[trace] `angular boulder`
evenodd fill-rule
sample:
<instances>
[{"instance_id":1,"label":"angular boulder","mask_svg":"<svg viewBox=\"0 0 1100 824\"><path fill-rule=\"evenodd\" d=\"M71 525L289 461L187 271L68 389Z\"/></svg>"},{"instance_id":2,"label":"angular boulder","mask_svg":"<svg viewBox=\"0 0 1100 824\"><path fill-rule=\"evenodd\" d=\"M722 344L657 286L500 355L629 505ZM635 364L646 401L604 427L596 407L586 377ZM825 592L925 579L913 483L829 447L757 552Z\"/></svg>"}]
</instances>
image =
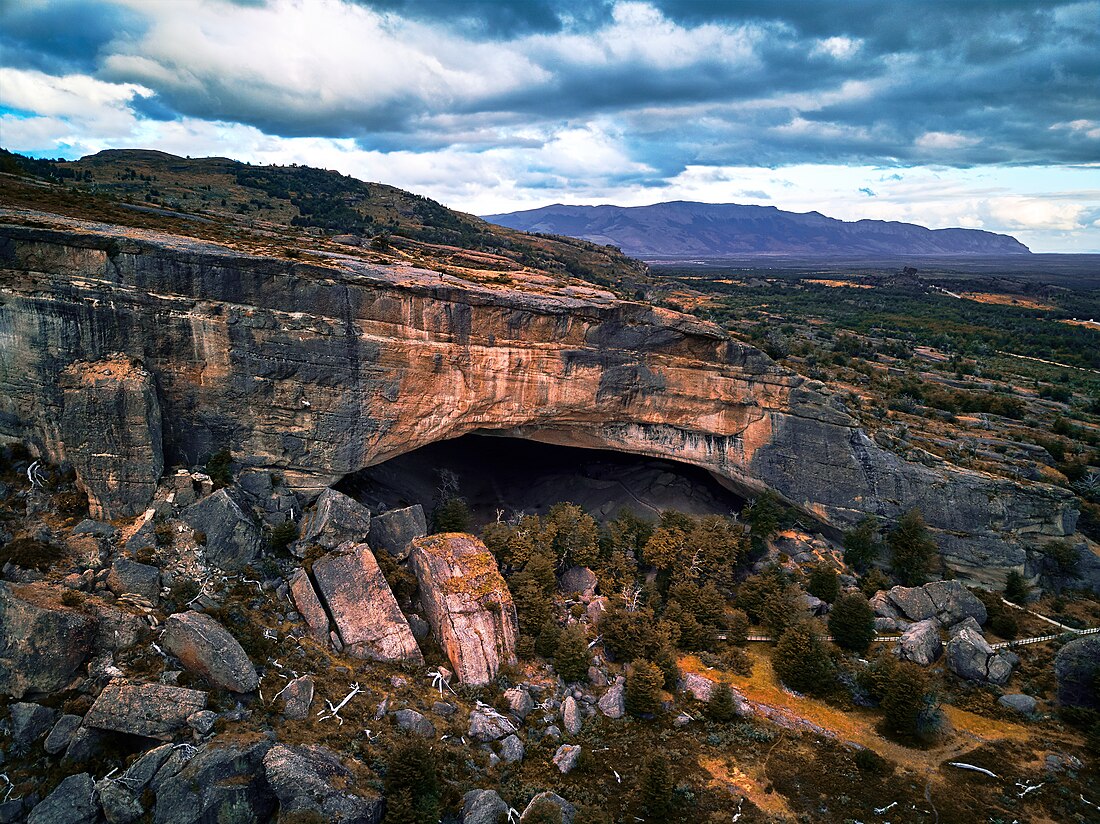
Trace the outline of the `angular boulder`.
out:
<instances>
[{"instance_id":1,"label":"angular boulder","mask_svg":"<svg viewBox=\"0 0 1100 824\"><path fill-rule=\"evenodd\" d=\"M577 811L574 805L555 793L548 791L543 791L534 796L523 811L520 817L520 824L531 824L537 820L541 821L546 820L539 814L547 805L552 805L560 810L562 824L573 824Z\"/></svg>"},{"instance_id":2,"label":"angular boulder","mask_svg":"<svg viewBox=\"0 0 1100 824\"><path fill-rule=\"evenodd\" d=\"M95 801L94 780L88 773L81 773L66 778L44 799L35 806L27 818L27 824L95 824L99 819L99 809Z\"/></svg>"},{"instance_id":3,"label":"angular boulder","mask_svg":"<svg viewBox=\"0 0 1100 824\"><path fill-rule=\"evenodd\" d=\"M159 773L153 783L156 796L154 824L163 824L268 824L272 821L278 802L267 780L263 759L272 745L267 739L257 736L258 740L246 740L229 743L217 740L190 759L177 771L161 781ZM167 762L161 772L169 771Z\"/></svg>"},{"instance_id":4,"label":"angular boulder","mask_svg":"<svg viewBox=\"0 0 1100 824\"><path fill-rule=\"evenodd\" d=\"M509 808L495 790L479 790L468 791L463 797L463 803L461 811L461 824L501 824L507 820Z\"/></svg>"},{"instance_id":5,"label":"angular boulder","mask_svg":"<svg viewBox=\"0 0 1100 824\"><path fill-rule=\"evenodd\" d=\"M96 620L87 614L62 604L59 591L44 584L33 584L16 588L0 581L0 693L18 699L28 694L57 692L67 686L90 653L96 634Z\"/></svg>"},{"instance_id":6,"label":"angular boulder","mask_svg":"<svg viewBox=\"0 0 1100 824\"><path fill-rule=\"evenodd\" d=\"M898 658L924 666L929 665L939 658L943 648L940 632L940 624L934 619L930 618L913 624L903 633L897 647Z\"/></svg>"},{"instance_id":7,"label":"angular boulder","mask_svg":"<svg viewBox=\"0 0 1100 824\"><path fill-rule=\"evenodd\" d=\"M19 702L11 705L10 710L12 740L18 750L24 751L51 729L57 720L59 714L56 710L34 703Z\"/></svg>"},{"instance_id":8,"label":"angular boulder","mask_svg":"<svg viewBox=\"0 0 1100 824\"><path fill-rule=\"evenodd\" d=\"M520 687L512 687L504 692L503 697L509 708L509 711L520 720L523 721L534 708L535 703L531 696L529 691Z\"/></svg>"},{"instance_id":9,"label":"angular boulder","mask_svg":"<svg viewBox=\"0 0 1100 824\"><path fill-rule=\"evenodd\" d=\"M610 686L598 702L598 707L601 713L610 719L618 719L623 717L625 713L625 679L619 676L614 684Z\"/></svg>"},{"instance_id":10,"label":"angular boulder","mask_svg":"<svg viewBox=\"0 0 1100 824\"><path fill-rule=\"evenodd\" d=\"M316 545L328 550L334 549L347 542L360 543L369 537L371 525L371 515L368 509L350 497L330 488L325 488L317 498L314 508L302 520L299 540L295 543L296 554L301 558L308 547Z\"/></svg>"},{"instance_id":11,"label":"angular boulder","mask_svg":"<svg viewBox=\"0 0 1100 824\"><path fill-rule=\"evenodd\" d=\"M289 720L303 720L308 717L314 696L315 686L313 678L309 676L301 676L290 680L277 696L283 700L283 716Z\"/></svg>"},{"instance_id":12,"label":"angular boulder","mask_svg":"<svg viewBox=\"0 0 1100 824\"><path fill-rule=\"evenodd\" d=\"M180 516L192 529L205 535L205 556L210 563L224 570L240 571L257 558L266 545L263 535L242 506L224 487L184 510Z\"/></svg>"},{"instance_id":13,"label":"angular boulder","mask_svg":"<svg viewBox=\"0 0 1100 824\"><path fill-rule=\"evenodd\" d=\"M1012 660L1008 655L993 650L981 634L972 629L968 628L956 634L948 643L946 649L946 658L949 669L957 675L970 681L1003 685L1010 679L1013 667Z\"/></svg>"},{"instance_id":14,"label":"angular boulder","mask_svg":"<svg viewBox=\"0 0 1100 824\"><path fill-rule=\"evenodd\" d=\"M305 569L299 569L291 577L289 581L289 588L297 610L308 626L312 635L318 639L327 642L331 628L328 616Z\"/></svg>"},{"instance_id":15,"label":"angular boulder","mask_svg":"<svg viewBox=\"0 0 1100 824\"><path fill-rule=\"evenodd\" d=\"M132 364L129 358L120 355L99 361L73 363L62 371L59 380L62 404L60 432L68 461L72 463L80 486L88 496L90 517L101 520L135 516L144 511L152 499L163 468L161 414L154 377L143 368Z\"/></svg>"},{"instance_id":16,"label":"angular boulder","mask_svg":"<svg viewBox=\"0 0 1100 824\"><path fill-rule=\"evenodd\" d=\"M578 704L573 695L568 695L563 703L561 708L563 726L566 732L571 736L575 736L579 734L583 725L583 721Z\"/></svg>"},{"instance_id":17,"label":"angular boulder","mask_svg":"<svg viewBox=\"0 0 1100 824\"><path fill-rule=\"evenodd\" d=\"M73 737L83 720L81 716L69 714L61 716L51 730L43 744L43 748L47 754L56 755L66 750L70 744Z\"/></svg>"},{"instance_id":18,"label":"angular boulder","mask_svg":"<svg viewBox=\"0 0 1100 824\"><path fill-rule=\"evenodd\" d=\"M429 623L460 681L472 685L484 685L493 680L502 666L516 663L515 645L518 634L518 623L512 597L492 555L481 541L468 534L448 533L416 539L411 544L410 562L418 580L421 600Z\"/></svg>"},{"instance_id":19,"label":"angular boulder","mask_svg":"<svg viewBox=\"0 0 1100 824\"><path fill-rule=\"evenodd\" d=\"M102 691L83 720L84 727L107 730L171 741L175 732L185 727L189 716L205 708L208 695L202 691L158 684L137 684L119 678L110 682Z\"/></svg>"},{"instance_id":20,"label":"angular boulder","mask_svg":"<svg viewBox=\"0 0 1100 824\"><path fill-rule=\"evenodd\" d=\"M498 740L517 731L514 725L506 718L490 708L485 706L479 706L470 712L468 734L475 741L486 742Z\"/></svg>"},{"instance_id":21,"label":"angular boulder","mask_svg":"<svg viewBox=\"0 0 1100 824\"><path fill-rule=\"evenodd\" d=\"M377 794L364 787L358 787L355 773L347 767L337 754L321 746L285 746L277 743L263 756L263 768L267 781L279 802L279 820L311 820L310 814L321 820L335 824L378 824L382 819L383 801Z\"/></svg>"},{"instance_id":22,"label":"angular boulder","mask_svg":"<svg viewBox=\"0 0 1100 824\"><path fill-rule=\"evenodd\" d=\"M408 557L409 546L412 541L427 534L427 524L423 507L419 504L410 507L391 510L372 517L370 522L369 543L375 551L384 551L399 560Z\"/></svg>"},{"instance_id":23,"label":"angular boulder","mask_svg":"<svg viewBox=\"0 0 1100 824\"><path fill-rule=\"evenodd\" d=\"M1064 706L1091 708L1100 708L1100 692L1096 683L1100 676L1100 635L1091 635L1077 638L1066 643L1056 654L1054 665L1058 700Z\"/></svg>"},{"instance_id":24,"label":"angular boulder","mask_svg":"<svg viewBox=\"0 0 1100 824\"><path fill-rule=\"evenodd\" d=\"M935 619L944 626L949 627L971 617L983 625L987 619L987 612L982 602L957 581L937 581L918 587L894 587L885 594L889 602L903 618L913 622ZM881 617L895 617L882 614L873 599L872 606Z\"/></svg>"},{"instance_id":25,"label":"angular boulder","mask_svg":"<svg viewBox=\"0 0 1100 824\"><path fill-rule=\"evenodd\" d=\"M334 623L346 654L360 658L389 662L406 661L422 664L424 659L407 621L400 609L374 555L366 543L344 545L314 562L312 572L317 591Z\"/></svg>"},{"instance_id":26,"label":"angular boulder","mask_svg":"<svg viewBox=\"0 0 1100 824\"><path fill-rule=\"evenodd\" d=\"M215 686L234 692L245 693L255 690L259 681L256 669L239 643L224 627L211 617L199 612L191 611L172 615L167 619L166 627L162 640L165 648L178 658L187 669L202 676Z\"/></svg>"},{"instance_id":27,"label":"angular boulder","mask_svg":"<svg viewBox=\"0 0 1100 824\"><path fill-rule=\"evenodd\" d=\"M598 584L597 578L594 572L586 567L574 566L564 572L558 583L559 590L566 595L576 594L585 597L594 595Z\"/></svg>"},{"instance_id":28,"label":"angular boulder","mask_svg":"<svg viewBox=\"0 0 1100 824\"><path fill-rule=\"evenodd\" d=\"M563 744L558 749L552 759L553 763L562 774L567 774L575 768L582 754L582 747L575 745Z\"/></svg>"},{"instance_id":29,"label":"angular boulder","mask_svg":"<svg viewBox=\"0 0 1100 824\"><path fill-rule=\"evenodd\" d=\"M115 595L134 594L148 600L151 604L156 605L160 596L160 572L158 568L150 565L139 563L127 558L121 557L114 561L107 579L107 586Z\"/></svg>"},{"instance_id":30,"label":"angular boulder","mask_svg":"<svg viewBox=\"0 0 1100 824\"><path fill-rule=\"evenodd\" d=\"M998 704L1019 714L1029 716L1034 714L1037 706L1037 702L1035 698L1029 695L1021 694L1003 694L998 700Z\"/></svg>"}]
</instances>

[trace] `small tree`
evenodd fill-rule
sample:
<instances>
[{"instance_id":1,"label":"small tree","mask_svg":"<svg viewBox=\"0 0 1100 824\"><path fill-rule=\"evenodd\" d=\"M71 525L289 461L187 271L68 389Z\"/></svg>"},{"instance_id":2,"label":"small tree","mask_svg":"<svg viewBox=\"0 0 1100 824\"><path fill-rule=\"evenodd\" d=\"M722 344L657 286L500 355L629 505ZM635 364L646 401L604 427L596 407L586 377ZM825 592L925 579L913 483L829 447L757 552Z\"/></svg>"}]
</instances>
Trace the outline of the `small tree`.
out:
<instances>
[{"instance_id":1,"label":"small tree","mask_svg":"<svg viewBox=\"0 0 1100 824\"><path fill-rule=\"evenodd\" d=\"M673 797L675 786L669 762L665 754L657 750L647 757L642 767L639 794L647 821L664 822L669 820L674 813Z\"/></svg>"},{"instance_id":2,"label":"small tree","mask_svg":"<svg viewBox=\"0 0 1100 824\"><path fill-rule=\"evenodd\" d=\"M276 525L271 531L269 539L270 548L276 551L284 551L291 543L297 539L299 533L298 526L294 521L288 519Z\"/></svg>"},{"instance_id":3,"label":"small tree","mask_svg":"<svg viewBox=\"0 0 1100 824\"><path fill-rule=\"evenodd\" d=\"M819 563L812 568L806 587L810 594L830 604L834 602L839 594L839 577L837 571L830 565L826 563Z\"/></svg>"},{"instance_id":4,"label":"small tree","mask_svg":"<svg viewBox=\"0 0 1100 824\"><path fill-rule=\"evenodd\" d=\"M742 512L742 519L750 525L752 542L755 549L761 549L772 536L779 530L785 513L783 505L775 494L770 491L766 491L752 501L750 505Z\"/></svg>"},{"instance_id":5,"label":"small tree","mask_svg":"<svg viewBox=\"0 0 1100 824\"><path fill-rule=\"evenodd\" d=\"M833 665L824 641L810 621L804 621L789 627L779 640L773 653L772 666L782 682L795 691L812 694L824 692L831 683L833 671Z\"/></svg>"},{"instance_id":6,"label":"small tree","mask_svg":"<svg viewBox=\"0 0 1100 824\"><path fill-rule=\"evenodd\" d=\"M433 532L437 533L456 532L469 532L471 520L471 514L465 499L455 497L446 500L433 512Z\"/></svg>"},{"instance_id":7,"label":"small tree","mask_svg":"<svg viewBox=\"0 0 1100 824\"><path fill-rule=\"evenodd\" d=\"M708 718L714 722L724 723L734 720L738 715L732 690L728 684L718 683L712 688L705 711Z\"/></svg>"},{"instance_id":8,"label":"small tree","mask_svg":"<svg viewBox=\"0 0 1100 824\"><path fill-rule=\"evenodd\" d=\"M1030 588L1022 575L1017 570L1011 570L1007 577L1004 593L1004 598L1009 601L1016 604L1022 605L1026 603L1030 594Z\"/></svg>"},{"instance_id":9,"label":"small tree","mask_svg":"<svg viewBox=\"0 0 1100 824\"><path fill-rule=\"evenodd\" d=\"M750 622L747 614L742 609L734 609L729 612L726 617L726 638L729 643L737 645L741 645L745 643L750 627Z\"/></svg>"},{"instance_id":10,"label":"small tree","mask_svg":"<svg viewBox=\"0 0 1100 824\"><path fill-rule=\"evenodd\" d=\"M845 563L862 572L871 566L878 557L881 547L877 537L878 523L876 518L871 516L861 520L854 529L845 533L843 540Z\"/></svg>"},{"instance_id":11,"label":"small tree","mask_svg":"<svg viewBox=\"0 0 1100 824\"><path fill-rule=\"evenodd\" d=\"M633 662L627 675L624 695L626 708L629 713L636 716L656 714L660 707L660 697L664 676L659 667L644 659L638 659Z\"/></svg>"},{"instance_id":12,"label":"small tree","mask_svg":"<svg viewBox=\"0 0 1100 824\"><path fill-rule=\"evenodd\" d=\"M557 653L558 646L561 636L561 630L553 617L548 615L539 629L535 642L535 652L543 658L553 658Z\"/></svg>"},{"instance_id":13,"label":"small tree","mask_svg":"<svg viewBox=\"0 0 1100 824\"><path fill-rule=\"evenodd\" d=\"M441 788L436 769L435 757L427 743L417 737L398 741L388 760L385 779L386 815L386 824L437 824L441 813L440 804Z\"/></svg>"},{"instance_id":14,"label":"small tree","mask_svg":"<svg viewBox=\"0 0 1100 824\"><path fill-rule=\"evenodd\" d=\"M844 649L861 654L866 652L874 635L874 613L867 600L861 593L850 593L838 599L830 612L828 624L830 633L837 645Z\"/></svg>"},{"instance_id":15,"label":"small tree","mask_svg":"<svg viewBox=\"0 0 1100 824\"><path fill-rule=\"evenodd\" d=\"M884 712L884 722L888 730L896 734L908 736L923 736L935 732L940 722L940 715L930 679L922 668L912 662L894 662L884 680L881 707Z\"/></svg>"},{"instance_id":16,"label":"small tree","mask_svg":"<svg viewBox=\"0 0 1100 824\"><path fill-rule=\"evenodd\" d=\"M932 539L919 509L912 509L900 519L897 527L888 534L887 542L891 551L891 569L905 586L917 586L923 583L931 562L937 551L936 543Z\"/></svg>"},{"instance_id":17,"label":"small tree","mask_svg":"<svg viewBox=\"0 0 1100 824\"><path fill-rule=\"evenodd\" d=\"M231 451L227 448L223 448L212 455L208 460L205 468L213 483L215 490L232 485L233 480L231 468L232 464Z\"/></svg>"},{"instance_id":18,"label":"small tree","mask_svg":"<svg viewBox=\"0 0 1100 824\"><path fill-rule=\"evenodd\" d=\"M590 661L590 657L587 645L587 639L583 626L577 622L565 628L559 635L554 656L554 665L559 675L567 682L586 681Z\"/></svg>"}]
</instances>

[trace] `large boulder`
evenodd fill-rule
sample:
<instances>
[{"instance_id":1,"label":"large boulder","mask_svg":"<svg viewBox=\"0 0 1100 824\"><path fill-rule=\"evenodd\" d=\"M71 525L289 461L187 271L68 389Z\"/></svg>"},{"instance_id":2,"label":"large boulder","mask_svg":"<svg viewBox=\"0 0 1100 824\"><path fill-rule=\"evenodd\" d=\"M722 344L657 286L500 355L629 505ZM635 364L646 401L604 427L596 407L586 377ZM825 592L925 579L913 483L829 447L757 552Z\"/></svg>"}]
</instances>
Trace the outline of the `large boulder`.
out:
<instances>
[{"instance_id":1,"label":"large boulder","mask_svg":"<svg viewBox=\"0 0 1100 824\"><path fill-rule=\"evenodd\" d=\"M598 702L598 707L601 713L610 719L618 719L623 717L625 713L625 679L619 676L614 684L610 686Z\"/></svg>"},{"instance_id":2,"label":"large boulder","mask_svg":"<svg viewBox=\"0 0 1100 824\"><path fill-rule=\"evenodd\" d=\"M1066 643L1056 654L1054 665L1058 699L1062 705L1097 709L1100 705L1100 635L1092 635L1077 638Z\"/></svg>"},{"instance_id":3,"label":"large boulder","mask_svg":"<svg viewBox=\"0 0 1100 824\"><path fill-rule=\"evenodd\" d=\"M51 729L57 720L59 714L56 710L34 703L19 702L11 705L10 709L12 741L18 751L24 751Z\"/></svg>"},{"instance_id":4,"label":"large boulder","mask_svg":"<svg viewBox=\"0 0 1100 824\"><path fill-rule=\"evenodd\" d=\"M463 797L463 804L461 812L461 824L506 824L508 816L509 808L495 790L486 790L476 789L467 792Z\"/></svg>"},{"instance_id":5,"label":"large boulder","mask_svg":"<svg viewBox=\"0 0 1100 824\"><path fill-rule=\"evenodd\" d=\"M350 497L330 488L325 488L318 497L314 508L302 519L300 536L293 549L301 558L310 546L319 546L330 551L347 542L359 543L368 538L371 527L371 515L368 509Z\"/></svg>"},{"instance_id":6,"label":"large boulder","mask_svg":"<svg viewBox=\"0 0 1100 824\"><path fill-rule=\"evenodd\" d=\"M207 694L201 691L159 684L139 684L119 679L110 682L102 691L84 718L84 726L171 741L174 733L187 725L188 716L206 708Z\"/></svg>"},{"instance_id":7,"label":"large boulder","mask_svg":"<svg viewBox=\"0 0 1100 824\"><path fill-rule=\"evenodd\" d=\"M511 595L492 555L482 542L473 536L457 533L449 533L416 539L412 542L410 560L419 584L421 601L436 638L447 655L460 682L482 686L493 680L502 666L516 663L515 645L518 634L518 622Z\"/></svg>"},{"instance_id":8,"label":"large boulder","mask_svg":"<svg viewBox=\"0 0 1100 824\"><path fill-rule=\"evenodd\" d=\"M386 512L372 517L370 522L369 543L375 551L385 551L395 558L402 559L407 558L410 542L427 534L427 524L423 507L419 504L410 507L390 510Z\"/></svg>"},{"instance_id":9,"label":"large boulder","mask_svg":"<svg viewBox=\"0 0 1100 824\"><path fill-rule=\"evenodd\" d=\"M506 718L489 707L480 705L470 712L468 734L473 739L480 742L488 742L498 740L516 732L516 727Z\"/></svg>"},{"instance_id":10,"label":"large boulder","mask_svg":"<svg viewBox=\"0 0 1100 824\"><path fill-rule=\"evenodd\" d=\"M1010 679L1013 667L1012 658L1000 652L994 651L981 634L971 628L967 628L955 634L947 644L946 657L949 669L957 675L968 680L999 685L1004 685Z\"/></svg>"},{"instance_id":11,"label":"large boulder","mask_svg":"<svg viewBox=\"0 0 1100 824\"><path fill-rule=\"evenodd\" d=\"M943 648L940 632L940 624L934 619L930 618L913 624L902 634L897 649L898 657L902 660L910 661L923 666L929 665L939 658Z\"/></svg>"},{"instance_id":12,"label":"large boulder","mask_svg":"<svg viewBox=\"0 0 1100 824\"><path fill-rule=\"evenodd\" d=\"M520 824L528 824L537 820L546 820L539 816L539 811L549 804L558 808L561 813L562 824L573 824L576 814L576 807L571 803L555 793L548 791L538 793L533 797L524 810L520 817Z\"/></svg>"},{"instance_id":13,"label":"large boulder","mask_svg":"<svg viewBox=\"0 0 1100 824\"><path fill-rule=\"evenodd\" d=\"M264 758L272 745L269 740L257 736L258 740L247 738L229 743L215 739L214 743L191 758L176 772L169 770L169 761L161 768L161 772L173 773L161 780L159 772L153 783L156 797L154 824L269 824L277 807L277 800L266 778Z\"/></svg>"},{"instance_id":14,"label":"large boulder","mask_svg":"<svg viewBox=\"0 0 1100 824\"><path fill-rule=\"evenodd\" d=\"M327 642L331 630L329 618L305 569L301 568L292 575L289 581L289 589L298 612L309 627L311 634L319 640Z\"/></svg>"},{"instance_id":15,"label":"large boulder","mask_svg":"<svg viewBox=\"0 0 1100 824\"><path fill-rule=\"evenodd\" d=\"M566 570L559 581L559 590L566 595L576 594L585 597L594 595L598 584L597 578L594 572L586 567L574 566Z\"/></svg>"},{"instance_id":16,"label":"large boulder","mask_svg":"<svg viewBox=\"0 0 1100 824\"><path fill-rule=\"evenodd\" d=\"M116 595L135 594L156 605L160 596L160 572L157 567L137 562L121 556L114 561L107 579L107 587Z\"/></svg>"},{"instance_id":17,"label":"large boulder","mask_svg":"<svg viewBox=\"0 0 1100 824\"><path fill-rule=\"evenodd\" d=\"M234 571L242 570L258 557L266 543L260 530L239 502L225 489L221 489L182 511L181 517L194 531L205 535L205 557L209 562L222 569Z\"/></svg>"},{"instance_id":18,"label":"large boulder","mask_svg":"<svg viewBox=\"0 0 1100 824\"><path fill-rule=\"evenodd\" d=\"M95 784L93 778L87 773L82 773L65 778L45 799L35 806L26 820L28 824L96 824L99 820L99 809L95 800Z\"/></svg>"},{"instance_id":19,"label":"large boulder","mask_svg":"<svg viewBox=\"0 0 1100 824\"><path fill-rule=\"evenodd\" d=\"M552 762L562 774L567 774L573 770L577 765L582 755L582 747L578 745L562 744L557 750L552 758Z\"/></svg>"},{"instance_id":20,"label":"large boulder","mask_svg":"<svg viewBox=\"0 0 1100 824\"><path fill-rule=\"evenodd\" d=\"M334 824L378 824L382 817L383 800L368 788L357 786L356 774L332 751L320 746L293 746L275 745L263 756L263 766L267 781L279 802L279 821L309 820L309 814L313 814L317 819Z\"/></svg>"},{"instance_id":21,"label":"large boulder","mask_svg":"<svg viewBox=\"0 0 1100 824\"><path fill-rule=\"evenodd\" d=\"M256 669L239 643L224 627L212 618L202 613L190 611L172 615L168 618L162 640L166 649L179 658L186 668L202 676L214 686L234 692L245 693L255 690L259 681Z\"/></svg>"},{"instance_id":22,"label":"large boulder","mask_svg":"<svg viewBox=\"0 0 1100 824\"><path fill-rule=\"evenodd\" d=\"M957 581L938 581L912 588L899 586L890 589L885 596L900 615L909 621L918 622L934 618L944 626L949 627L972 616L981 625L987 620L987 612L982 602ZM881 604L877 607L873 606L880 617L895 617L886 614Z\"/></svg>"},{"instance_id":23,"label":"large boulder","mask_svg":"<svg viewBox=\"0 0 1100 824\"><path fill-rule=\"evenodd\" d=\"M366 544L344 544L337 550L322 557L313 564L312 573L318 594L325 604L339 635L345 653L355 657L389 662L406 661L422 664L424 659L410 628L394 597L374 555Z\"/></svg>"},{"instance_id":24,"label":"large boulder","mask_svg":"<svg viewBox=\"0 0 1100 824\"><path fill-rule=\"evenodd\" d=\"M583 725L583 718L576 700L572 695L568 695L562 704L561 710L563 726L566 732L571 736L575 736L579 734Z\"/></svg>"},{"instance_id":25,"label":"large boulder","mask_svg":"<svg viewBox=\"0 0 1100 824\"><path fill-rule=\"evenodd\" d=\"M0 693L18 699L30 694L56 692L67 686L90 653L96 634L96 620L87 614L63 604L58 591L44 584L33 584L16 588L0 581Z\"/></svg>"},{"instance_id":26,"label":"large boulder","mask_svg":"<svg viewBox=\"0 0 1100 824\"><path fill-rule=\"evenodd\" d=\"M102 520L136 516L145 510L152 499L163 468L161 413L153 376L142 367L134 365L127 356L118 355L101 361L73 363L63 370L59 380L62 404L60 431L67 459L74 467L80 487L88 494L90 517Z\"/></svg>"}]
</instances>

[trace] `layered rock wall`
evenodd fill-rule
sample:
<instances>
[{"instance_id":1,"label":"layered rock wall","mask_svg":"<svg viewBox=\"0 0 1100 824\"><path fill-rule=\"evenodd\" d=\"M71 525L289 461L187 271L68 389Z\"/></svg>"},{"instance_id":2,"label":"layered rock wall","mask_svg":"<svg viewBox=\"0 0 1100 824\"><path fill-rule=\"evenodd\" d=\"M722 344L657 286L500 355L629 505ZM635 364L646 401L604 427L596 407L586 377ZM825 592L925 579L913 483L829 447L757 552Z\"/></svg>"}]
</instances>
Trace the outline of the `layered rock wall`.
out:
<instances>
[{"instance_id":1,"label":"layered rock wall","mask_svg":"<svg viewBox=\"0 0 1100 824\"><path fill-rule=\"evenodd\" d=\"M413 268L376 266L359 259L316 255L314 264L252 255L191 239L51 217L54 228L0 226L0 437L28 438L53 460L73 460L62 432L62 372L73 364L123 352L156 377L166 459L194 464L225 445L246 465L279 472L291 488L313 493L351 472L438 440L478 430L582 447L602 447L696 464L743 492L772 488L793 504L840 528L870 513L889 520L917 505L938 535L950 563L965 571L1024 569L1027 548L1040 537L1072 534L1076 517L1070 494L1041 484L1022 485L972 472L914 464L876 446L825 387L780 368L757 349L730 339L715 326L578 285L532 291L479 284Z\"/></svg>"}]
</instances>

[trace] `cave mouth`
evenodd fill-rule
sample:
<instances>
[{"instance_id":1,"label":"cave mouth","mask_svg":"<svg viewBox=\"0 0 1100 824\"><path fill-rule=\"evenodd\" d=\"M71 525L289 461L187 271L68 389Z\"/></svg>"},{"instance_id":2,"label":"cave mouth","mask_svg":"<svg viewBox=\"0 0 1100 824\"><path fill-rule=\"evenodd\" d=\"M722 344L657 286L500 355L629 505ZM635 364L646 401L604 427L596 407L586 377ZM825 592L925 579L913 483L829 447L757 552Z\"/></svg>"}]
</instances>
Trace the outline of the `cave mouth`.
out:
<instances>
[{"instance_id":1,"label":"cave mouth","mask_svg":"<svg viewBox=\"0 0 1100 824\"><path fill-rule=\"evenodd\" d=\"M695 515L729 515L739 512L746 501L725 487L706 470L687 464L616 451L555 445L520 438L470 433L454 439L433 443L345 477L336 487L376 513L420 503L429 515L439 499L442 470L452 473L457 482L457 494L469 504L475 530L501 516L507 520L518 514L544 514L556 503L566 501L580 505L600 523L615 518L623 508L652 521L664 510L675 510Z\"/></svg>"}]
</instances>

